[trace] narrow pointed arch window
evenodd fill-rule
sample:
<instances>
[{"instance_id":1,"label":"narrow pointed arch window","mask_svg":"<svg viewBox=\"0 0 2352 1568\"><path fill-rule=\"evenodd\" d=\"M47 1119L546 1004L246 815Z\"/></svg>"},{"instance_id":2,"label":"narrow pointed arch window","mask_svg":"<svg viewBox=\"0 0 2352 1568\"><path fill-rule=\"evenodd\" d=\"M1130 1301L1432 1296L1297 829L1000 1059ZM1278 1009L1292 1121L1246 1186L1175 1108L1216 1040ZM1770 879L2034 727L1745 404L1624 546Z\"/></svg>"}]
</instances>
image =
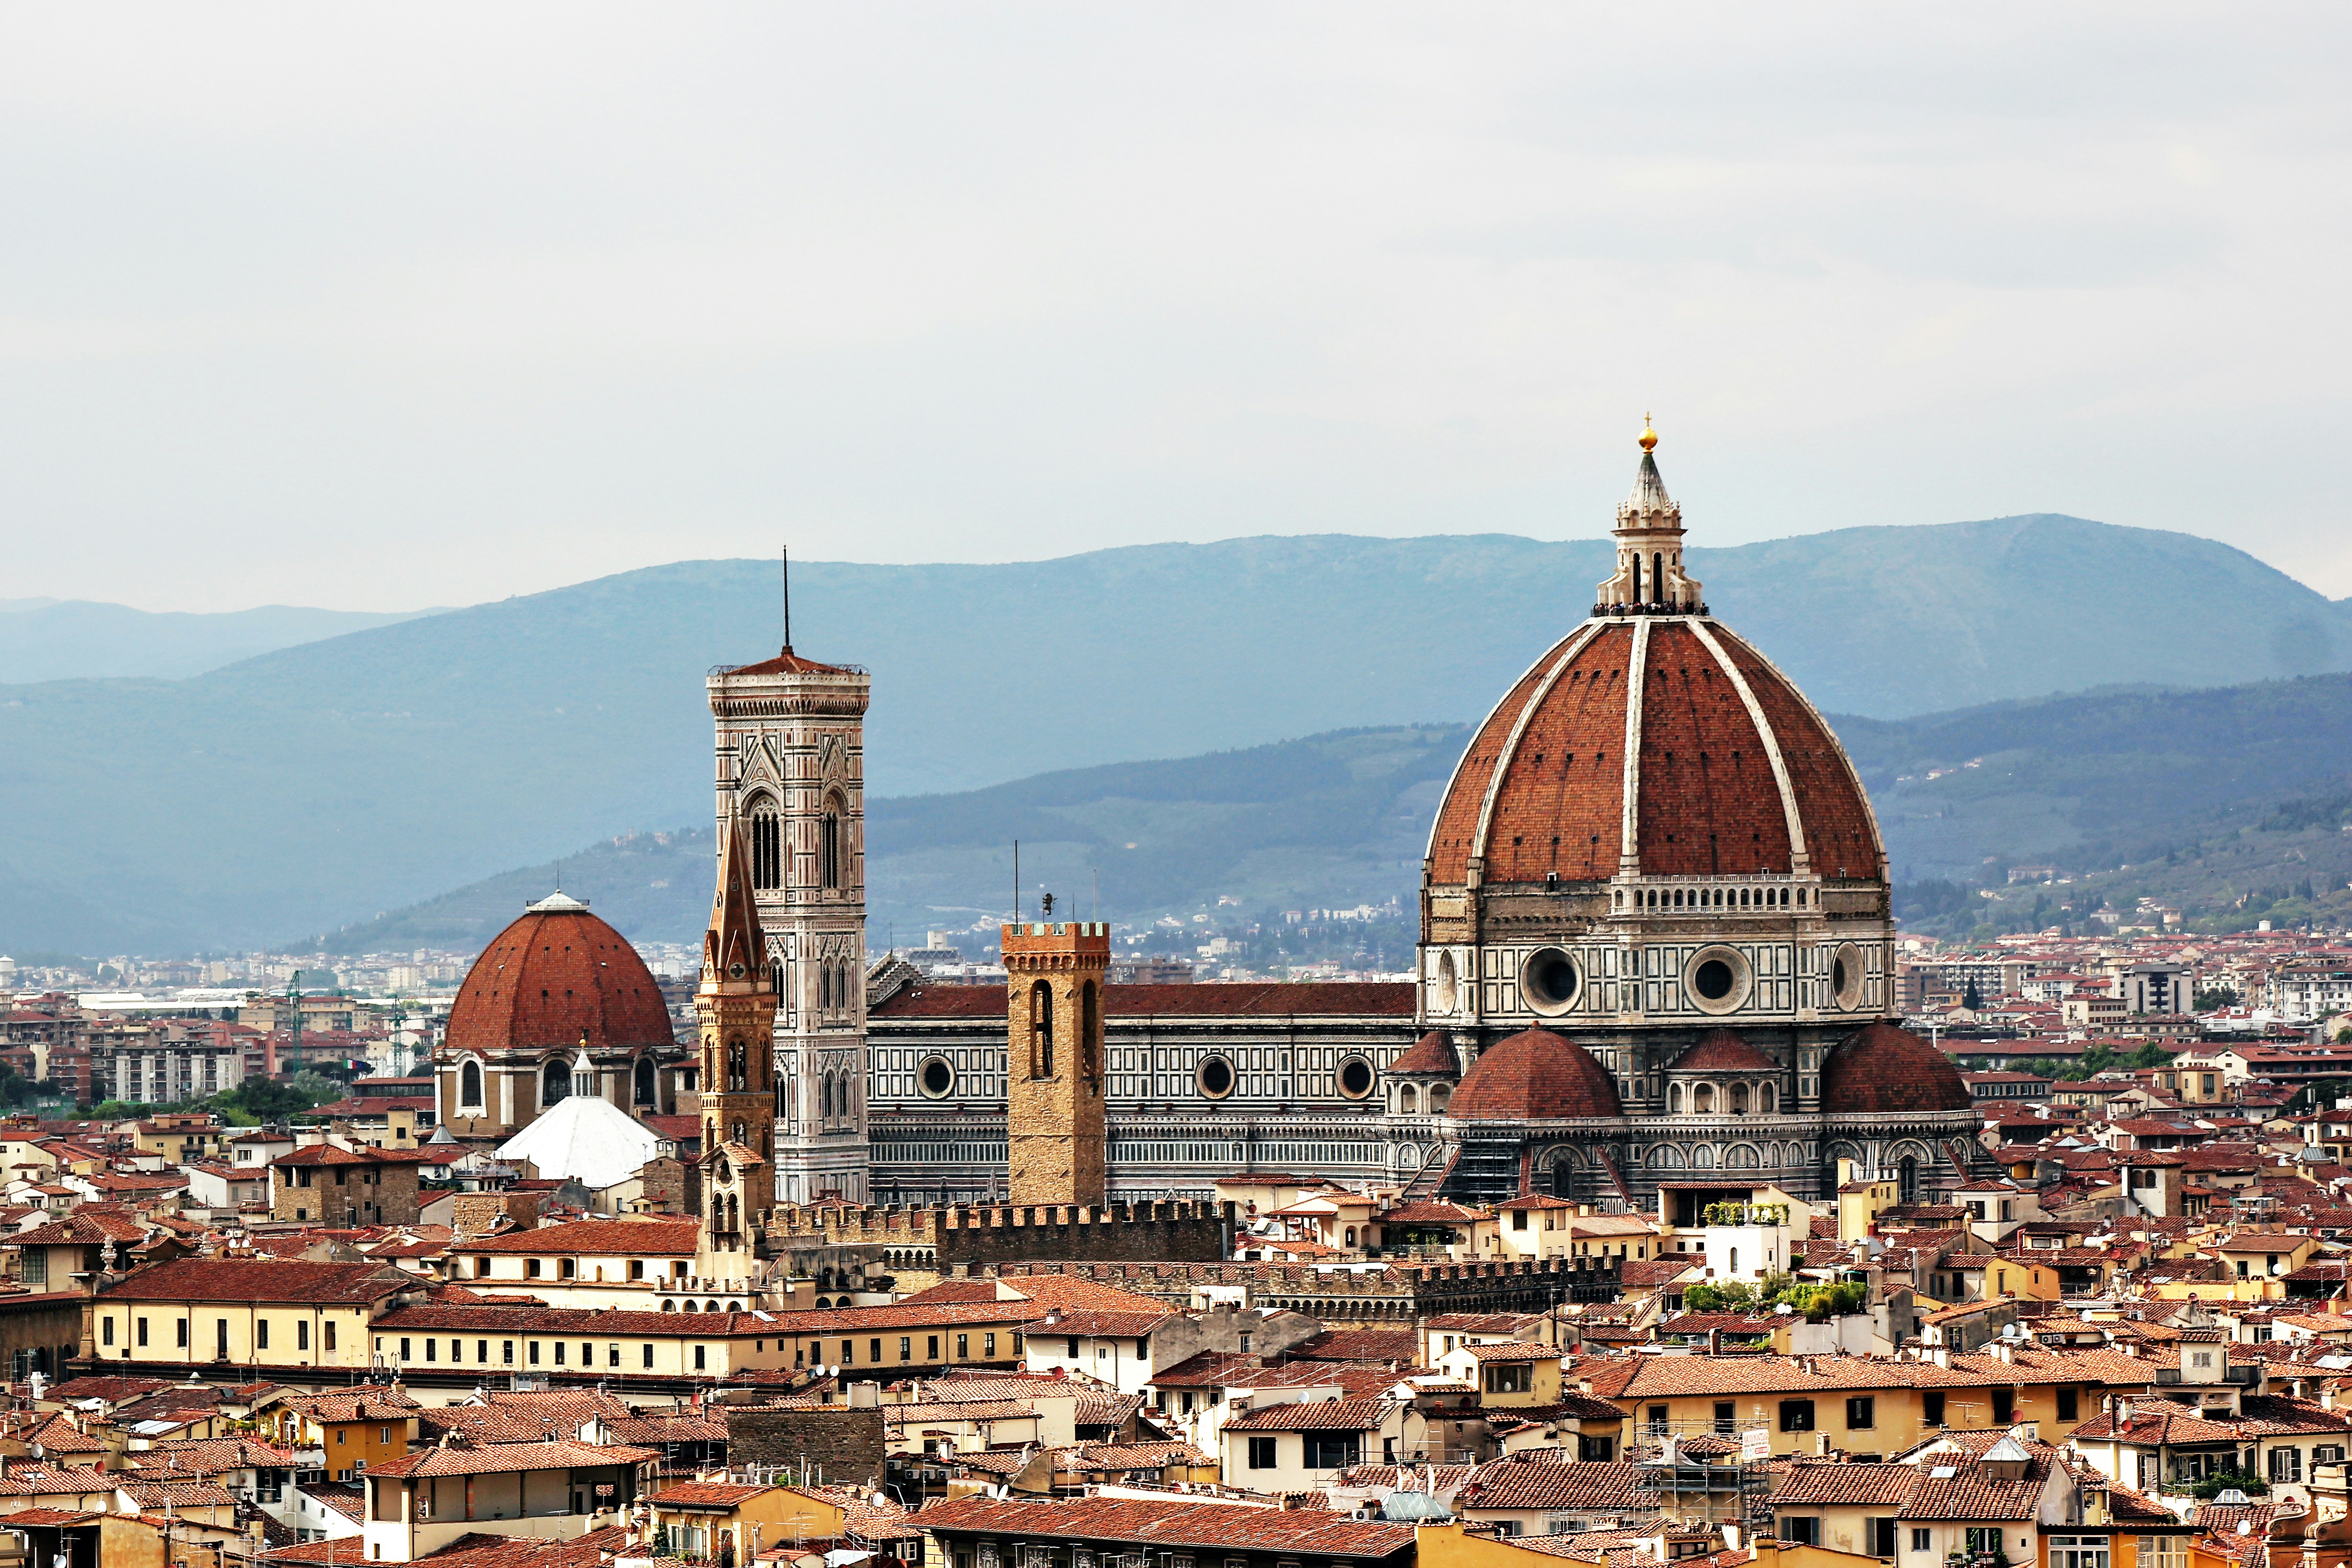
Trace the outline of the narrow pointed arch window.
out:
<instances>
[{"instance_id":1,"label":"narrow pointed arch window","mask_svg":"<svg viewBox=\"0 0 2352 1568\"><path fill-rule=\"evenodd\" d=\"M1652 558L1652 586L1654 601L1662 604L1667 602L1663 569L1663 553L1654 553Z\"/></svg>"},{"instance_id":2,"label":"narrow pointed arch window","mask_svg":"<svg viewBox=\"0 0 2352 1568\"><path fill-rule=\"evenodd\" d=\"M747 1091L749 1079L747 1050L743 1042L738 1040L730 1042L728 1057L728 1087L730 1092Z\"/></svg>"},{"instance_id":3,"label":"narrow pointed arch window","mask_svg":"<svg viewBox=\"0 0 2352 1568\"><path fill-rule=\"evenodd\" d=\"M821 887L826 891L837 890L844 886L844 831L845 806L839 795L828 795L824 802L819 823L819 868Z\"/></svg>"},{"instance_id":4,"label":"narrow pointed arch window","mask_svg":"<svg viewBox=\"0 0 2352 1568\"><path fill-rule=\"evenodd\" d=\"M752 881L754 890L768 891L784 886L782 818L772 799L763 793L753 797L749 813Z\"/></svg>"},{"instance_id":5,"label":"narrow pointed arch window","mask_svg":"<svg viewBox=\"0 0 2352 1568\"><path fill-rule=\"evenodd\" d=\"M1034 1079L1049 1079L1054 1076L1053 995L1049 983L1042 979L1034 983L1030 995L1030 1076Z\"/></svg>"},{"instance_id":6,"label":"narrow pointed arch window","mask_svg":"<svg viewBox=\"0 0 2352 1568\"><path fill-rule=\"evenodd\" d=\"M1090 1082L1100 1077L1100 1010L1097 987L1088 980L1080 988L1080 1030L1081 1074Z\"/></svg>"}]
</instances>

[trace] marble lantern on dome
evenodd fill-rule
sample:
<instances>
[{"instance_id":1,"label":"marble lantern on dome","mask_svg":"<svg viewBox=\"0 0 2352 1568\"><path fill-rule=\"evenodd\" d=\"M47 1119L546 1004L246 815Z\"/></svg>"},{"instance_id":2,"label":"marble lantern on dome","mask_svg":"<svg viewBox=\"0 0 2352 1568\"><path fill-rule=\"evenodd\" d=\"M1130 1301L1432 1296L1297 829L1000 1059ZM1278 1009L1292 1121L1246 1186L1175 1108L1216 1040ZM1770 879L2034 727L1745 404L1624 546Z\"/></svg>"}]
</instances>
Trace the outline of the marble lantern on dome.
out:
<instances>
[{"instance_id":1,"label":"marble lantern on dome","mask_svg":"<svg viewBox=\"0 0 2352 1568\"><path fill-rule=\"evenodd\" d=\"M1974 1161L1975 1117L1963 1084L1939 1053L1894 1025L1894 927L1885 853L1865 791L1832 728L1784 674L1711 615L1683 564L1682 508L1667 495L1647 429L1634 489L1616 516L1617 566L1589 618L1534 663L1476 730L1439 807L1424 866L1416 998L1421 1023L1444 1034L1468 1067L1453 1089L1441 1135L1454 1149L1446 1195L1491 1201L1535 1186L1565 1196L1643 1201L1664 1182L1773 1183L1806 1197L1828 1189L1840 1157L1897 1176L1912 1189L1949 1185ZM1898 1092L1862 1087L1889 1071L1904 1077Z\"/></svg>"}]
</instances>

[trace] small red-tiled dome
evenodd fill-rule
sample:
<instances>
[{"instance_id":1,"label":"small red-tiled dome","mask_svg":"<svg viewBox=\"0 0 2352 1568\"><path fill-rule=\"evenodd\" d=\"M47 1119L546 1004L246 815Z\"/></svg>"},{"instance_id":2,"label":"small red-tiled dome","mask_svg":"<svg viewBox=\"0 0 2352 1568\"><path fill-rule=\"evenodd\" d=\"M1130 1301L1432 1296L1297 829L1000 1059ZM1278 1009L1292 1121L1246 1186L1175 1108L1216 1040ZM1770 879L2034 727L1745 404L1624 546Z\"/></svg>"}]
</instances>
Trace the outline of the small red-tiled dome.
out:
<instances>
[{"instance_id":1,"label":"small red-tiled dome","mask_svg":"<svg viewBox=\"0 0 2352 1568\"><path fill-rule=\"evenodd\" d=\"M1424 1034L1414 1045L1391 1063L1387 1071L1391 1076L1429 1076L1455 1078L1460 1075L1459 1059L1450 1038L1444 1030L1433 1030Z\"/></svg>"},{"instance_id":2,"label":"small red-tiled dome","mask_svg":"<svg viewBox=\"0 0 2352 1568\"><path fill-rule=\"evenodd\" d=\"M1508 1121L1622 1116L1622 1106L1614 1081L1587 1051L1559 1035L1537 1027L1506 1039L1484 1053L1465 1076L1451 1101L1448 1114L1460 1119Z\"/></svg>"},{"instance_id":3,"label":"small red-tiled dome","mask_svg":"<svg viewBox=\"0 0 2352 1568\"><path fill-rule=\"evenodd\" d=\"M576 1047L631 1049L671 1044L674 1033L659 988L635 949L609 925L589 912L586 903L558 894L533 904L490 943L472 967L451 1009L445 1038L449 1051L487 1051Z\"/></svg>"},{"instance_id":4,"label":"small red-tiled dome","mask_svg":"<svg viewBox=\"0 0 2352 1568\"><path fill-rule=\"evenodd\" d=\"M1823 1066L1822 1105L1825 1113L1968 1111L1974 1104L1963 1077L1948 1058L1918 1037L1893 1024L1878 1021L1853 1033L1837 1047Z\"/></svg>"},{"instance_id":5,"label":"small red-tiled dome","mask_svg":"<svg viewBox=\"0 0 2352 1568\"><path fill-rule=\"evenodd\" d=\"M1780 1064L1729 1030L1715 1030L1671 1065L1671 1071L1778 1071Z\"/></svg>"}]
</instances>

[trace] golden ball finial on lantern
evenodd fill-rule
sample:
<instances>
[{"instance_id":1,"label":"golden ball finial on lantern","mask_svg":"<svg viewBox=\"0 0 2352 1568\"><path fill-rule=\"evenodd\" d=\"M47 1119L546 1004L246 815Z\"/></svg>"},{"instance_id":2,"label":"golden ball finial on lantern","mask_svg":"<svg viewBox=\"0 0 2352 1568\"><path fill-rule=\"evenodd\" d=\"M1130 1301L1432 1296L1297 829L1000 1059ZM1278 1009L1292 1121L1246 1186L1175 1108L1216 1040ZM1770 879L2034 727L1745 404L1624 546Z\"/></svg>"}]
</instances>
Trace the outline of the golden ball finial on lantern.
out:
<instances>
[{"instance_id":1,"label":"golden ball finial on lantern","mask_svg":"<svg viewBox=\"0 0 2352 1568\"><path fill-rule=\"evenodd\" d=\"M1644 428L1639 438L1639 444L1645 453L1653 451L1657 444L1659 438L1652 425L1651 416L1645 413L1644 419Z\"/></svg>"}]
</instances>

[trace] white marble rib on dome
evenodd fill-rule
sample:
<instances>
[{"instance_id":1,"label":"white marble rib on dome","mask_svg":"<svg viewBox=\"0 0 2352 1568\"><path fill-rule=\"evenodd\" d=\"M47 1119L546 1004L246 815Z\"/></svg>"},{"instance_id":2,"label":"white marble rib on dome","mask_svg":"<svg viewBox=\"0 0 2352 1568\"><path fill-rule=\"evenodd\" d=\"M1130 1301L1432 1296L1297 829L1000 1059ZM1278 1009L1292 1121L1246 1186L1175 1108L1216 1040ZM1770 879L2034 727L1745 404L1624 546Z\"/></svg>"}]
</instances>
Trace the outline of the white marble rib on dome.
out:
<instances>
[{"instance_id":1,"label":"white marble rib on dome","mask_svg":"<svg viewBox=\"0 0 2352 1568\"><path fill-rule=\"evenodd\" d=\"M593 1095L574 1094L560 1102L498 1148L499 1158L530 1160L543 1179L576 1178L593 1190L613 1186L634 1176L646 1162L656 1156L657 1135L608 1102Z\"/></svg>"}]
</instances>

